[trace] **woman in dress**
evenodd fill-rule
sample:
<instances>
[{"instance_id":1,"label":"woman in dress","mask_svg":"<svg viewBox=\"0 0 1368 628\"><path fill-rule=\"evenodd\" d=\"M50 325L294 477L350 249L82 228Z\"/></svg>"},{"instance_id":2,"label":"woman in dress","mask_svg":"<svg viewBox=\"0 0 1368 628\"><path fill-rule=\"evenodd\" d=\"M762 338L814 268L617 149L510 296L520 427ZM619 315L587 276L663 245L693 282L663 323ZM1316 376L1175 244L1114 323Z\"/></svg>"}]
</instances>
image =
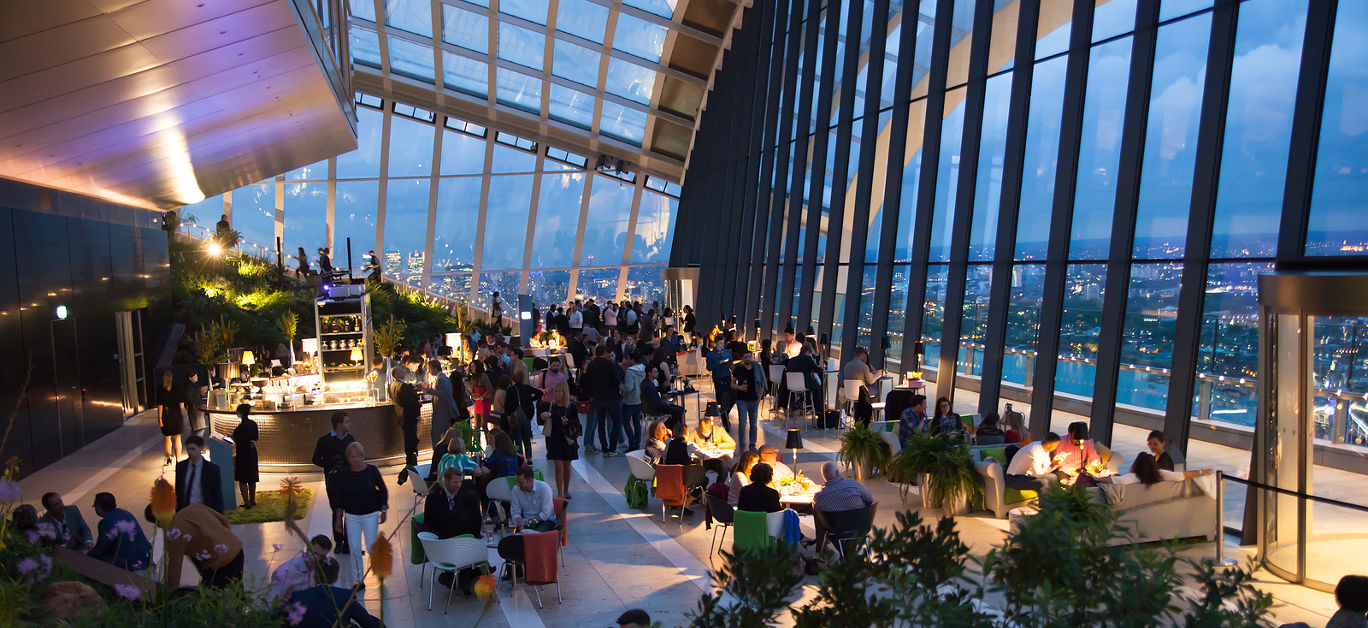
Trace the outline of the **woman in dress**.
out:
<instances>
[{"instance_id":1,"label":"woman in dress","mask_svg":"<svg viewBox=\"0 0 1368 628\"><path fill-rule=\"evenodd\" d=\"M184 428L184 417L182 411L183 396L173 385L174 374L168 369L162 372L162 384L157 390L158 415L161 432L164 437L165 457L165 464L172 464L182 457L183 449L181 438Z\"/></svg>"},{"instance_id":2,"label":"woman in dress","mask_svg":"<svg viewBox=\"0 0 1368 628\"><path fill-rule=\"evenodd\" d=\"M578 459L578 444L577 439L582 430L576 409L571 400L568 385L563 381L555 384L551 391L551 402L549 411L541 413L541 421L549 427L546 439L547 459L552 461L556 493L560 497L570 499L569 485L571 473L570 465L571 461Z\"/></svg>"},{"instance_id":3,"label":"woman in dress","mask_svg":"<svg viewBox=\"0 0 1368 628\"><path fill-rule=\"evenodd\" d=\"M245 403L237 405L236 412L240 421L232 433L232 438L235 444L234 471L234 479L238 483L244 509L256 506L256 485L259 481L258 455L255 443L259 438L259 429L257 424L250 416L251 405Z\"/></svg>"},{"instance_id":4,"label":"woman in dress","mask_svg":"<svg viewBox=\"0 0 1368 628\"><path fill-rule=\"evenodd\" d=\"M386 522L388 506L388 495L387 488L377 468L365 462L363 446L358 442L351 442L345 449L345 463L340 469L328 476L327 487L329 494L329 502L334 508L334 529L345 529L348 543L352 550L351 555L355 589L364 589L364 572L363 553L377 540L378 526Z\"/></svg>"},{"instance_id":5,"label":"woman in dress","mask_svg":"<svg viewBox=\"0 0 1368 628\"><path fill-rule=\"evenodd\" d=\"M478 359L471 362L470 391L470 396L473 401L473 411L476 421L476 429L487 434L489 427L489 420L491 412L491 402L493 398L493 388L486 374L484 363Z\"/></svg>"}]
</instances>

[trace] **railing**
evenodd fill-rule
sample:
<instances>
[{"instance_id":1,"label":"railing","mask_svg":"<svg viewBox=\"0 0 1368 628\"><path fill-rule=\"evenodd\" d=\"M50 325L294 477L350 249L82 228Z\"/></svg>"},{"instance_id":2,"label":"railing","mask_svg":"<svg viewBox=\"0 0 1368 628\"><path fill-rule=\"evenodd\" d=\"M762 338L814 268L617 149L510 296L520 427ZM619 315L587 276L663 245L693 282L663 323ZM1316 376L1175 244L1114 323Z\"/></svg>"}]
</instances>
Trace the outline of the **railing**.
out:
<instances>
[{"instance_id":1,"label":"railing","mask_svg":"<svg viewBox=\"0 0 1368 628\"><path fill-rule=\"evenodd\" d=\"M1217 524L1216 563L1220 565L1223 561L1224 545L1221 536L1224 532L1224 482L1228 480L1252 488L1271 492L1276 494L1303 499L1313 502L1368 514L1368 506L1318 496L1273 486L1247 479L1227 475L1218 469L1215 473L1216 478ZM1302 522L1298 522L1298 527L1301 528Z\"/></svg>"}]
</instances>

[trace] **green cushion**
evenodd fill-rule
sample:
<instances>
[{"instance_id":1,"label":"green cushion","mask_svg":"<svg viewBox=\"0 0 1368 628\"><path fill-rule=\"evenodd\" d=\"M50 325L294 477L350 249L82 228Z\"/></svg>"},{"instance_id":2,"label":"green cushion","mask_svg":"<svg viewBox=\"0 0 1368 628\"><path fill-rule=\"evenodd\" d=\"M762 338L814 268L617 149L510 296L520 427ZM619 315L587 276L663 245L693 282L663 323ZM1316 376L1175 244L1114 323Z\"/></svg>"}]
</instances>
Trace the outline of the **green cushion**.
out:
<instances>
[{"instance_id":1,"label":"green cushion","mask_svg":"<svg viewBox=\"0 0 1368 628\"><path fill-rule=\"evenodd\" d=\"M516 488L516 475L512 475L508 476L505 476L509 490ZM533 472L534 479L544 481L544 475L541 469L534 469Z\"/></svg>"},{"instance_id":2,"label":"green cushion","mask_svg":"<svg viewBox=\"0 0 1368 628\"><path fill-rule=\"evenodd\" d=\"M411 517L410 532L410 560L411 564L422 564L426 562L426 556L421 543L418 537L419 529L424 520L424 513L420 512Z\"/></svg>"},{"instance_id":3,"label":"green cushion","mask_svg":"<svg viewBox=\"0 0 1368 628\"><path fill-rule=\"evenodd\" d=\"M1027 490L1020 490L1008 487L1004 492L1004 503L1011 504L1037 498L1039 494L1035 491Z\"/></svg>"},{"instance_id":4,"label":"green cushion","mask_svg":"<svg viewBox=\"0 0 1368 628\"><path fill-rule=\"evenodd\" d=\"M877 432L894 432L899 421L891 421L871 421L870 424L872 431Z\"/></svg>"},{"instance_id":5,"label":"green cushion","mask_svg":"<svg viewBox=\"0 0 1368 628\"><path fill-rule=\"evenodd\" d=\"M995 460L1005 469L1007 467L1006 450L1006 446L977 447L978 457L978 461L985 461L989 459Z\"/></svg>"}]
</instances>

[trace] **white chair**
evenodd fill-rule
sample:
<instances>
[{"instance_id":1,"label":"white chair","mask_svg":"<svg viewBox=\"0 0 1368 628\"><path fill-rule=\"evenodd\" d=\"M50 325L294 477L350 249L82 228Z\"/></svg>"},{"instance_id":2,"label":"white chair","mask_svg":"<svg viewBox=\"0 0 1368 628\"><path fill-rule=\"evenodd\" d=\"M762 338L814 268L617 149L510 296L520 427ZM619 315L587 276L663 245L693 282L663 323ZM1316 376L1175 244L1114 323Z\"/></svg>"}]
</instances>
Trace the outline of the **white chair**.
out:
<instances>
[{"instance_id":1,"label":"white chair","mask_svg":"<svg viewBox=\"0 0 1368 628\"><path fill-rule=\"evenodd\" d=\"M430 488L424 475L414 468L410 467L404 471L415 497L415 505L425 498ZM429 465L422 465L430 467Z\"/></svg>"},{"instance_id":2,"label":"white chair","mask_svg":"<svg viewBox=\"0 0 1368 628\"><path fill-rule=\"evenodd\" d=\"M494 478L488 484L486 488L486 495L489 499L499 501L511 501L512 491L510 484L503 478Z\"/></svg>"},{"instance_id":3,"label":"white chair","mask_svg":"<svg viewBox=\"0 0 1368 628\"><path fill-rule=\"evenodd\" d=\"M853 403L860 398L860 393L863 383L859 380L848 380L843 380L843 391L842 396L847 400L847 404ZM876 416L882 413L886 406L886 402L871 402L870 404L873 409L871 420ZM846 428L845 417L843 414L841 428Z\"/></svg>"},{"instance_id":4,"label":"white chair","mask_svg":"<svg viewBox=\"0 0 1368 628\"><path fill-rule=\"evenodd\" d=\"M637 450L628 453L623 456L627 459L630 473L639 480L648 483L653 480L655 474L654 467L644 459L644 450Z\"/></svg>"},{"instance_id":5,"label":"white chair","mask_svg":"<svg viewBox=\"0 0 1368 628\"><path fill-rule=\"evenodd\" d=\"M437 571L452 572L454 578L460 569L487 562L488 558L488 549L483 539L464 537L440 539L432 532L419 532L418 537L426 556L426 565L434 566L434 578L429 583L429 596L428 611L432 609L432 592L435 585ZM448 612L451 595L455 588L454 585L449 593L444 613Z\"/></svg>"},{"instance_id":6,"label":"white chair","mask_svg":"<svg viewBox=\"0 0 1368 628\"><path fill-rule=\"evenodd\" d=\"M788 427L788 419L794 416L796 410L799 410L799 430L807 422L803 420L812 410L813 405L811 392L807 389L807 382L804 374L796 372L786 372L785 377L786 386L788 390L789 398L785 426Z\"/></svg>"}]
</instances>

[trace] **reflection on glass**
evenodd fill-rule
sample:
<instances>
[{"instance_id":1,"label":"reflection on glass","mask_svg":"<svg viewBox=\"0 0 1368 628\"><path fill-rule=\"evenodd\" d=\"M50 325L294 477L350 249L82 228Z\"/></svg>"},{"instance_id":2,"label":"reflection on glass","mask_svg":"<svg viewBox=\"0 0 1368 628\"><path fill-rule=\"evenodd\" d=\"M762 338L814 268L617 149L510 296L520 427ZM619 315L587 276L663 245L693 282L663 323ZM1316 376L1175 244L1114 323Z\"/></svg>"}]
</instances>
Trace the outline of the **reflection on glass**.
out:
<instances>
[{"instance_id":1,"label":"reflection on glass","mask_svg":"<svg viewBox=\"0 0 1368 628\"><path fill-rule=\"evenodd\" d=\"M579 271L575 294L573 298L582 300L593 298L599 302L616 299L620 270L616 268L594 268L592 269L583 269Z\"/></svg>"},{"instance_id":2,"label":"reflection on glass","mask_svg":"<svg viewBox=\"0 0 1368 628\"><path fill-rule=\"evenodd\" d=\"M434 81L434 52L430 46L412 42L392 34L388 36L388 50L391 72L430 83Z\"/></svg>"},{"instance_id":3,"label":"reflection on glass","mask_svg":"<svg viewBox=\"0 0 1368 628\"><path fill-rule=\"evenodd\" d=\"M595 50L558 39L553 42L553 56L552 73L556 76L563 78L591 87L596 87L601 54Z\"/></svg>"},{"instance_id":4,"label":"reflection on glass","mask_svg":"<svg viewBox=\"0 0 1368 628\"><path fill-rule=\"evenodd\" d=\"M604 89L609 93L644 104L649 104L656 78L656 72L631 62L616 58L610 58ZM593 71L597 73L597 65L593 65Z\"/></svg>"},{"instance_id":5,"label":"reflection on glass","mask_svg":"<svg viewBox=\"0 0 1368 628\"><path fill-rule=\"evenodd\" d=\"M600 131L605 135L619 139L635 145L640 145L644 135L647 118L646 112L636 109L632 109L605 99L602 103L602 113L600 121Z\"/></svg>"},{"instance_id":6,"label":"reflection on glass","mask_svg":"<svg viewBox=\"0 0 1368 628\"><path fill-rule=\"evenodd\" d=\"M348 29L350 42L350 48L353 60L358 64L381 69L382 63L379 45L378 34L371 30L354 25Z\"/></svg>"},{"instance_id":7,"label":"reflection on glass","mask_svg":"<svg viewBox=\"0 0 1368 628\"><path fill-rule=\"evenodd\" d=\"M635 240L632 247L630 263L637 264L666 263L669 258L678 200L650 191L643 191L640 202L635 230Z\"/></svg>"},{"instance_id":8,"label":"reflection on glass","mask_svg":"<svg viewBox=\"0 0 1368 628\"><path fill-rule=\"evenodd\" d=\"M1164 21L1200 10L1211 7L1214 0L1162 0L1160 7L1160 20Z\"/></svg>"},{"instance_id":9,"label":"reflection on glass","mask_svg":"<svg viewBox=\"0 0 1368 628\"><path fill-rule=\"evenodd\" d=\"M1155 65L1137 211L1134 257L1141 259L1170 259L1182 256L1185 245L1205 72L1207 47L1206 36L1210 30L1210 14L1205 14L1161 27L1158 32Z\"/></svg>"},{"instance_id":10,"label":"reflection on glass","mask_svg":"<svg viewBox=\"0 0 1368 628\"><path fill-rule=\"evenodd\" d=\"M471 58L454 54L448 51L442 51L443 59L443 83L448 88L463 92L483 98L488 95L488 64Z\"/></svg>"},{"instance_id":11,"label":"reflection on glass","mask_svg":"<svg viewBox=\"0 0 1368 628\"><path fill-rule=\"evenodd\" d=\"M1135 25L1137 9L1137 0L1106 0L1098 2L1094 11L1092 40L1094 43L1133 31ZM1156 69L1160 62L1156 61ZM1202 39L1207 39L1205 34Z\"/></svg>"},{"instance_id":12,"label":"reflection on glass","mask_svg":"<svg viewBox=\"0 0 1368 628\"><path fill-rule=\"evenodd\" d=\"M1212 257L1272 257L1275 253L1291 131L1291 124L1308 2L1304 0L1254 0L1240 4L1220 173L1211 250Z\"/></svg>"},{"instance_id":13,"label":"reflection on glass","mask_svg":"<svg viewBox=\"0 0 1368 628\"><path fill-rule=\"evenodd\" d=\"M573 252L581 208L586 174L578 173L542 174L534 232L531 268L568 267L572 265ZM568 287L568 274L566 280Z\"/></svg>"},{"instance_id":14,"label":"reflection on glass","mask_svg":"<svg viewBox=\"0 0 1368 628\"><path fill-rule=\"evenodd\" d=\"M650 23L626 13L619 13L612 47L617 50L634 55L652 62L660 61L664 43L668 31L665 27Z\"/></svg>"},{"instance_id":15,"label":"reflection on glass","mask_svg":"<svg viewBox=\"0 0 1368 628\"><path fill-rule=\"evenodd\" d=\"M1102 311L1106 278L1106 266L1102 264L1072 264L1067 268L1064 304L1059 333L1059 360L1055 369L1055 391L1091 398L1095 377L1095 369L1102 318Z\"/></svg>"},{"instance_id":16,"label":"reflection on glass","mask_svg":"<svg viewBox=\"0 0 1368 628\"><path fill-rule=\"evenodd\" d=\"M1338 6L1325 93L1325 98L1313 184L1306 248L1307 255L1363 255L1368 249L1368 214L1363 191L1368 188L1368 169L1364 165L1365 116L1361 115L1364 85L1368 84L1368 47L1364 47L1362 34L1368 31L1368 2L1342 2Z\"/></svg>"},{"instance_id":17,"label":"reflection on glass","mask_svg":"<svg viewBox=\"0 0 1368 628\"><path fill-rule=\"evenodd\" d=\"M995 253L999 210L1001 198L1002 170L1005 157L1007 121L1012 78L1012 74L1004 74L988 79L986 89L982 134L978 159L968 260L992 260Z\"/></svg>"},{"instance_id":18,"label":"reflection on glass","mask_svg":"<svg viewBox=\"0 0 1368 628\"><path fill-rule=\"evenodd\" d=\"M524 246L527 234L533 176L529 175L491 176L486 218L481 269L522 269Z\"/></svg>"},{"instance_id":19,"label":"reflection on glass","mask_svg":"<svg viewBox=\"0 0 1368 628\"><path fill-rule=\"evenodd\" d=\"M1164 410L1168 394L1169 368L1172 363L1173 340L1177 316L1178 294L1182 278L1182 263L1157 263L1153 264L1136 264L1132 267L1128 290L1120 356L1121 367L1118 376L1117 403L1160 411Z\"/></svg>"},{"instance_id":20,"label":"reflection on glass","mask_svg":"<svg viewBox=\"0 0 1368 628\"><path fill-rule=\"evenodd\" d=\"M939 161L937 167L936 186L930 237L929 260L934 261L948 261L951 248L952 231L951 227L957 195L959 167L965 111L962 102L966 88L960 88L946 93L947 108L953 102L960 105L949 111L943 120Z\"/></svg>"},{"instance_id":21,"label":"reflection on glass","mask_svg":"<svg viewBox=\"0 0 1368 628\"><path fill-rule=\"evenodd\" d=\"M488 53L488 18L484 15L462 9L442 3L443 24L442 37L443 41L480 53Z\"/></svg>"},{"instance_id":22,"label":"reflection on glass","mask_svg":"<svg viewBox=\"0 0 1368 628\"><path fill-rule=\"evenodd\" d=\"M944 310L946 297L948 276L948 266L936 264L927 267L926 292L922 312L922 326L920 338L924 345L924 359L921 364L932 369L938 368L940 353L940 343L943 333Z\"/></svg>"},{"instance_id":23,"label":"reflection on glass","mask_svg":"<svg viewBox=\"0 0 1368 628\"><path fill-rule=\"evenodd\" d=\"M542 81L519 72L498 67L496 77L496 97L499 102L526 110L534 113L539 111Z\"/></svg>"},{"instance_id":24,"label":"reflection on glass","mask_svg":"<svg viewBox=\"0 0 1368 628\"><path fill-rule=\"evenodd\" d=\"M909 104L908 134L905 154L910 155L906 160L902 175L901 187L897 192L900 196L897 233L893 255L893 262L898 263L909 262L916 239L919 235L915 232L916 216L918 209L917 201L922 165L922 151L925 111L925 100ZM895 193L890 189L886 194Z\"/></svg>"},{"instance_id":25,"label":"reflection on glass","mask_svg":"<svg viewBox=\"0 0 1368 628\"><path fill-rule=\"evenodd\" d=\"M285 173L285 179L289 181L328 180L328 160L325 159L310 165L302 167Z\"/></svg>"},{"instance_id":26,"label":"reflection on glass","mask_svg":"<svg viewBox=\"0 0 1368 628\"><path fill-rule=\"evenodd\" d=\"M581 92L577 90L553 83L550 87L548 114L550 118L577 126L587 130L592 128L594 96Z\"/></svg>"},{"instance_id":27,"label":"reflection on glass","mask_svg":"<svg viewBox=\"0 0 1368 628\"><path fill-rule=\"evenodd\" d=\"M887 334L889 345L885 354L887 363L898 363L898 369L904 371L901 367L901 359L903 348L907 302L907 292L911 277L910 267L905 265L895 265L893 269L889 305L886 324Z\"/></svg>"},{"instance_id":28,"label":"reflection on glass","mask_svg":"<svg viewBox=\"0 0 1368 628\"><path fill-rule=\"evenodd\" d=\"M967 269L965 292L962 312L957 365L957 372L977 376L982 375L983 357L983 348L986 341L989 303L991 292L992 266L988 264L974 264Z\"/></svg>"},{"instance_id":29,"label":"reflection on glass","mask_svg":"<svg viewBox=\"0 0 1368 628\"><path fill-rule=\"evenodd\" d=\"M384 274L392 276L407 275L422 275L425 265L426 233L430 184L430 179L396 180L388 181L386 196L384 246L381 262Z\"/></svg>"},{"instance_id":30,"label":"reflection on glass","mask_svg":"<svg viewBox=\"0 0 1368 628\"><path fill-rule=\"evenodd\" d=\"M1039 335L1039 319L1043 298L1044 268L1043 264L1016 264L1012 269L1010 296L1007 311L1007 322L1004 334L1004 352L1002 372L1002 381L1029 388L1028 383L1034 375L1034 367Z\"/></svg>"},{"instance_id":31,"label":"reflection on glass","mask_svg":"<svg viewBox=\"0 0 1368 628\"><path fill-rule=\"evenodd\" d=\"M623 0L623 4L629 6L636 7L655 14L667 19L672 19L674 12L674 8L678 0Z\"/></svg>"},{"instance_id":32,"label":"reflection on glass","mask_svg":"<svg viewBox=\"0 0 1368 628\"><path fill-rule=\"evenodd\" d=\"M863 270L863 274L859 288L859 311L857 317L857 345L868 349L872 347L873 305L877 275L877 268L873 266L866 266ZM838 312L838 317L843 315Z\"/></svg>"},{"instance_id":33,"label":"reflection on glass","mask_svg":"<svg viewBox=\"0 0 1368 628\"><path fill-rule=\"evenodd\" d=\"M1056 174L1066 58L1058 58L1037 64L1033 77L1028 119L1015 252L1015 260L1043 260L1046 254Z\"/></svg>"},{"instance_id":34,"label":"reflection on glass","mask_svg":"<svg viewBox=\"0 0 1368 628\"><path fill-rule=\"evenodd\" d=\"M301 246L308 252L310 259L314 259L318 248L327 247L326 236L327 206L327 183L286 183L284 191L284 210L283 247L285 251L292 251ZM345 260L338 259L334 264L345 263Z\"/></svg>"},{"instance_id":35,"label":"reflection on glass","mask_svg":"<svg viewBox=\"0 0 1368 628\"><path fill-rule=\"evenodd\" d=\"M1128 82L1132 36L1094 47L1090 56L1078 166L1078 178L1074 203L1069 259L1105 259L1108 255L1118 173L1120 141Z\"/></svg>"},{"instance_id":36,"label":"reflection on glass","mask_svg":"<svg viewBox=\"0 0 1368 628\"><path fill-rule=\"evenodd\" d=\"M357 149L337 157L337 174L339 179L364 178L378 178L381 153L381 138L383 123L383 113L367 107L358 106L356 109L358 118Z\"/></svg>"},{"instance_id":37,"label":"reflection on glass","mask_svg":"<svg viewBox=\"0 0 1368 628\"><path fill-rule=\"evenodd\" d=\"M365 265L364 257L369 250L375 248L377 228L376 213L379 201L379 182L374 180L364 181L339 181L336 185L336 196L334 206L334 223L333 262L335 267L341 268L347 264L348 237L350 241L352 267L358 269Z\"/></svg>"},{"instance_id":38,"label":"reflection on glass","mask_svg":"<svg viewBox=\"0 0 1368 628\"><path fill-rule=\"evenodd\" d=\"M390 177L411 176L425 176L430 174L435 132L435 126L401 115L393 115L391 121L389 149L388 173Z\"/></svg>"},{"instance_id":39,"label":"reflection on glass","mask_svg":"<svg viewBox=\"0 0 1368 628\"><path fill-rule=\"evenodd\" d=\"M603 266L620 264L627 230L634 191L632 186L612 178L601 176L593 176L583 238L581 266Z\"/></svg>"},{"instance_id":40,"label":"reflection on glass","mask_svg":"<svg viewBox=\"0 0 1368 628\"><path fill-rule=\"evenodd\" d=\"M1071 31L1072 11L1074 2L1070 0L1041 0L1040 4L1037 34L1036 55L1037 60L1064 52L1068 50Z\"/></svg>"},{"instance_id":41,"label":"reflection on glass","mask_svg":"<svg viewBox=\"0 0 1368 628\"><path fill-rule=\"evenodd\" d=\"M474 257L473 247L478 225L482 183L481 178L469 177L439 179L437 204L433 237L433 272L444 272L469 270L473 267Z\"/></svg>"},{"instance_id":42,"label":"reflection on glass","mask_svg":"<svg viewBox=\"0 0 1368 628\"><path fill-rule=\"evenodd\" d=\"M1273 272L1273 263L1230 263L1210 265L1207 276L1197 365L1198 383L1192 414L1198 419L1228 422L1251 427L1255 424L1258 400L1257 382L1259 366L1257 275Z\"/></svg>"}]
</instances>

